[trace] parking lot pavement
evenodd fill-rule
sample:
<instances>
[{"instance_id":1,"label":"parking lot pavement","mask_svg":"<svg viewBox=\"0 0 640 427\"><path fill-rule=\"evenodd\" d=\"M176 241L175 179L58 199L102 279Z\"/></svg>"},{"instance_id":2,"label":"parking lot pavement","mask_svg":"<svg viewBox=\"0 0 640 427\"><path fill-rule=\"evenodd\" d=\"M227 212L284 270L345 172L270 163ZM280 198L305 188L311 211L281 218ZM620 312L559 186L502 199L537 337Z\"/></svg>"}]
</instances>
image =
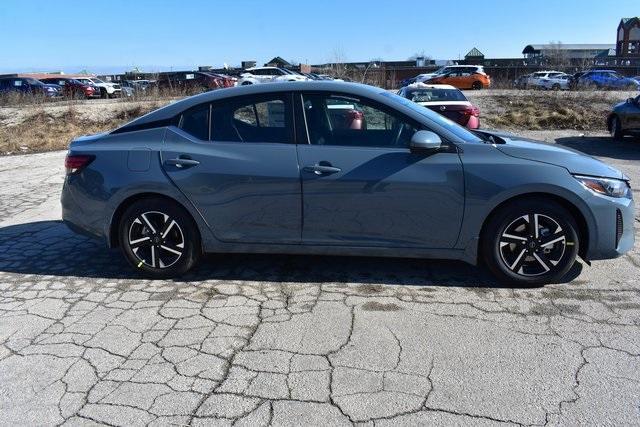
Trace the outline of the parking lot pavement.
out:
<instances>
[{"instance_id":1,"label":"parking lot pavement","mask_svg":"<svg viewBox=\"0 0 640 427\"><path fill-rule=\"evenodd\" d=\"M500 288L484 271L456 262L391 259L246 255L211 256L192 274L174 282L137 279L116 251L106 251L101 243L72 234L61 223L58 203L64 153L2 158L0 172L0 425L82 424L238 424L242 425L395 424L637 424L640 416L640 251L614 260L576 266L581 275L573 282L531 289ZM606 139L564 138L556 142L582 149L618 165L640 186L640 144L627 141L615 145Z\"/></svg>"}]
</instances>

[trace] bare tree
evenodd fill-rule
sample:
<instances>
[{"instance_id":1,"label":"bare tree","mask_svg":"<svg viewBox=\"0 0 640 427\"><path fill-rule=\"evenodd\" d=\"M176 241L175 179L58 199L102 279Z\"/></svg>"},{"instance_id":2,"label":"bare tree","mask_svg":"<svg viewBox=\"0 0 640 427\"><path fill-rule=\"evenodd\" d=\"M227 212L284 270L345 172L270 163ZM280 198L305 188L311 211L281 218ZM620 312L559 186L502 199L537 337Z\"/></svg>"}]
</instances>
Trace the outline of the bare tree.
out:
<instances>
[{"instance_id":1,"label":"bare tree","mask_svg":"<svg viewBox=\"0 0 640 427\"><path fill-rule=\"evenodd\" d=\"M546 61L549 66L555 69L562 71L570 66L570 59L567 52L563 47L563 43L560 41L551 41L549 44L549 47L545 52Z\"/></svg>"},{"instance_id":2,"label":"bare tree","mask_svg":"<svg viewBox=\"0 0 640 427\"><path fill-rule=\"evenodd\" d=\"M336 46L333 50L329 63L330 63L330 70L332 75L339 78L345 77L347 72L346 67L346 55L344 51L340 46Z\"/></svg>"}]
</instances>

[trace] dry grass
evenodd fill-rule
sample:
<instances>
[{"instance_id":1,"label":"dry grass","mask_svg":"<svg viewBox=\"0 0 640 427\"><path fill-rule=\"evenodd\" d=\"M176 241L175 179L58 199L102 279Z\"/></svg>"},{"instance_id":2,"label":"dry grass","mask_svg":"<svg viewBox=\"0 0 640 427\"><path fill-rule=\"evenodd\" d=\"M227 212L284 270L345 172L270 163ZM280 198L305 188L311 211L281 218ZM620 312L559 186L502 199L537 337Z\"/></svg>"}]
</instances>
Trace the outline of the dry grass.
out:
<instances>
[{"instance_id":1,"label":"dry grass","mask_svg":"<svg viewBox=\"0 0 640 427\"><path fill-rule=\"evenodd\" d=\"M509 91L508 95L497 93L489 98L481 101L485 108L481 108L483 126L492 128L518 130L526 129L531 130L559 130L568 129L588 131L606 131L606 119L613 104L622 100L611 94L596 92L560 92L538 91Z\"/></svg>"},{"instance_id":2,"label":"dry grass","mask_svg":"<svg viewBox=\"0 0 640 427\"><path fill-rule=\"evenodd\" d=\"M16 154L66 149L70 141L77 136L102 132L113 129L133 119L157 108L164 103L148 103L143 105L135 104L128 105L124 104L110 113L95 117L85 115L80 112L81 105L70 105L63 109L52 110L40 105L27 107L30 111L26 113L24 120L17 124L0 126L0 154Z\"/></svg>"},{"instance_id":3,"label":"dry grass","mask_svg":"<svg viewBox=\"0 0 640 427\"><path fill-rule=\"evenodd\" d=\"M26 100L15 100L0 107L0 154L14 154L65 149L70 141L77 136L110 130L178 98L175 93L167 94L150 93L145 98L104 100L19 103ZM482 127L515 131L530 130L553 130L604 131L606 118L613 104L621 101L634 94L622 92L556 92L491 89L482 91L464 91L467 96L481 111Z\"/></svg>"}]
</instances>

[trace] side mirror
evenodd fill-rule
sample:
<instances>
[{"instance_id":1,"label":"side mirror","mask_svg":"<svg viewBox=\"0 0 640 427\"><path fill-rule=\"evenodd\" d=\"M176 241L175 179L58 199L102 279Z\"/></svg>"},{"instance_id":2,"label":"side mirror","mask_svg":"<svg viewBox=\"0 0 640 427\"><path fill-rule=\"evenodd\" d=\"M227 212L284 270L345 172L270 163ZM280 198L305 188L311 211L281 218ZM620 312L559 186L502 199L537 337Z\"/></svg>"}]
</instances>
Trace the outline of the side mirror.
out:
<instances>
[{"instance_id":1,"label":"side mirror","mask_svg":"<svg viewBox=\"0 0 640 427\"><path fill-rule=\"evenodd\" d=\"M441 139L438 135L433 132L424 130L420 130L415 133L412 137L410 143L410 151L416 153L433 152L437 150L441 147L442 143Z\"/></svg>"}]
</instances>

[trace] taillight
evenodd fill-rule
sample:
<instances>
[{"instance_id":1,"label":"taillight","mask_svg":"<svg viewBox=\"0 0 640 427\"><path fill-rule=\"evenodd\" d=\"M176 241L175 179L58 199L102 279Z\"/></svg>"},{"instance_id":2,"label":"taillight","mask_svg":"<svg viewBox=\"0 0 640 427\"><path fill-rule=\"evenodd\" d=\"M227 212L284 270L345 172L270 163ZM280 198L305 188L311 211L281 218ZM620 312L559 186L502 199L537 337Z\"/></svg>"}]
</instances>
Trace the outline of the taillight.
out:
<instances>
[{"instance_id":1,"label":"taillight","mask_svg":"<svg viewBox=\"0 0 640 427\"><path fill-rule=\"evenodd\" d=\"M471 105L471 106L464 107L466 108L462 111L463 113L464 114L470 116L479 117L480 113L480 110L475 106Z\"/></svg>"},{"instance_id":2,"label":"taillight","mask_svg":"<svg viewBox=\"0 0 640 427\"><path fill-rule=\"evenodd\" d=\"M67 154L65 161L65 167L67 175L76 173L78 172L90 164L95 158L95 156L89 155L75 155Z\"/></svg>"}]
</instances>

